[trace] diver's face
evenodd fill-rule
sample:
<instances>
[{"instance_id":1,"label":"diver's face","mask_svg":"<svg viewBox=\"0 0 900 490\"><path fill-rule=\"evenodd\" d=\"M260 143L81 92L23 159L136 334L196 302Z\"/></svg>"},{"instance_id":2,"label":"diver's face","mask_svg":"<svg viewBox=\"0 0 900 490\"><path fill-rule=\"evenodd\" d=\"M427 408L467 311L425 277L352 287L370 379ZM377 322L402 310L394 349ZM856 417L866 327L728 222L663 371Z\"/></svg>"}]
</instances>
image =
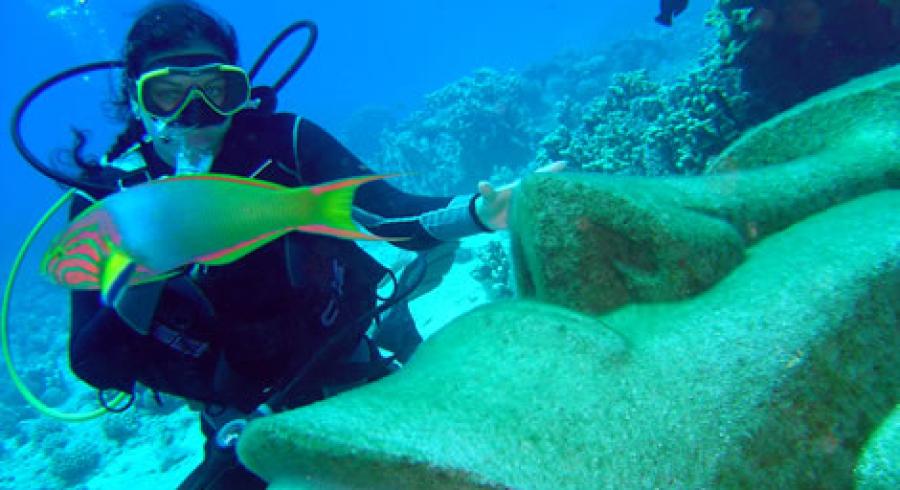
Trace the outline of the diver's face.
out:
<instances>
[{"instance_id":1,"label":"diver's face","mask_svg":"<svg viewBox=\"0 0 900 490\"><path fill-rule=\"evenodd\" d=\"M136 89L131 102L133 109L144 125L156 151L163 161L175 167L178 155L209 155L213 157L220 151L222 143L231 123L231 117L219 115L212 111L200 93L211 103L220 106L225 103L225 77L217 71L201 71L197 73L175 73L152 79L152 83L143 83L141 94L144 103L139 103ZM227 60L225 55L211 45L197 44L183 49L169 50L154 54L145 61L142 75L161 68L203 66L212 62ZM174 118L160 117L159 114L176 113ZM185 100L187 94L190 100Z\"/></svg>"}]
</instances>

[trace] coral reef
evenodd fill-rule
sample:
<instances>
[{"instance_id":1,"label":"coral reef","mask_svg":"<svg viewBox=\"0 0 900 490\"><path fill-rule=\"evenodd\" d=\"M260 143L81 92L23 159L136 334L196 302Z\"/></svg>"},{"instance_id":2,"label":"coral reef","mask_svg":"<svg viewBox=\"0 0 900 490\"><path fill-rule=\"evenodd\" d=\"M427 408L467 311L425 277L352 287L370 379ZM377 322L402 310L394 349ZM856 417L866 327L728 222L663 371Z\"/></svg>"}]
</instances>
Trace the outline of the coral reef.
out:
<instances>
[{"instance_id":1,"label":"coral reef","mask_svg":"<svg viewBox=\"0 0 900 490\"><path fill-rule=\"evenodd\" d=\"M399 184L412 191L446 194L471 192L478 180L486 178L493 167L521 168L532 159L538 138L533 121L536 114L541 112L540 94L520 74L504 73L485 68L426 96L425 107L382 135L383 150L373 165L383 171L399 171L410 176Z\"/></svg>"},{"instance_id":2,"label":"coral reef","mask_svg":"<svg viewBox=\"0 0 900 490\"><path fill-rule=\"evenodd\" d=\"M84 481L98 469L101 459L100 448L94 443L88 440L78 439L68 441L68 443L47 453L50 463L49 468L51 473L61 480L68 487Z\"/></svg>"},{"instance_id":3,"label":"coral reef","mask_svg":"<svg viewBox=\"0 0 900 490\"><path fill-rule=\"evenodd\" d=\"M755 121L756 116L746 93L740 89L738 71L724 69L714 56L707 56L701 66L668 84L662 84L651 80L646 70L615 74L606 94L584 105L567 98L557 104L557 118L560 125L542 139L537 157L540 164L556 160L566 160L575 168L590 171L644 175L695 174L702 171L708 159L734 140L747 125Z\"/></svg>"},{"instance_id":4,"label":"coral reef","mask_svg":"<svg viewBox=\"0 0 900 490\"><path fill-rule=\"evenodd\" d=\"M742 68L743 80L754 95L768 100L780 110L858 75L900 62L900 8L894 0L719 0L717 7L710 12L707 21L717 29L722 58L729 65Z\"/></svg>"},{"instance_id":5,"label":"coral reef","mask_svg":"<svg viewBox=\"0 0 900 490\"><path fill-rule=\"evenodd\" d=\"M513 291L511 285L511 261L501 241L497 240L492 240L483 246L477 249L475 253L479 261L479 265L472 270L471 275L484 286L492 300L508 298L513 297Z\"/></svg>"},{"instance_id":6,"label":"coral reef","mask_svg":"<svg viewBox=\"0 0 900 490\"><path fill-rule=\"evenodd\" d=\"M651 71L654 77L663 80L670 80L696 64L696 53L700 52L713 41L712 33L698 25L686 24L671 30L652 30L653 34L636 34L634 38L620 40L588 50L581 51L571 50L562 52L548 61L536 64L523 70L523 77L538 86L545 106L549 108L564 99L583 106L604 93L616 73L645 69Z\"/></svg>"},{"instance_id":7,"label":"coral reef","mask_svg":"<svg viewBox=\"0 0 900 490\"><path fill-rule=\"evenodd\" d=\"M637 163L642 169L697 168L704 157L723 147L749 119L732 73L719 74L719 66L708 63L671 87L648 81L647 73L618 73L648 66L663 79L695 62L693 52L707 40L703 32L686 29L678 31L679 39L633 39L620 41L586 53L569 52L518 73L482 69L427 96L426 107L394 126L383 112L362 111L347 129L357 135L360 124L368 129L367 138L352 138L352 146L371 150L371 135L380 131L382 150L372 164L381 171L398 171L411 175L399 184L411 191L438 193L470 192L477 180L489 177L499 182L522 175L524 169L560 157L589 170L618 169ZM656 157L646 164L644 152ZM610 96L603 97L611 80Z\"/></svg>"},{"instance_id":8,"label":"coral reef","mask_svg":"<svg viewBox=\"0 0 900 490\"><path fill-rule=\"evenodd\" d=\"M136 435L141 428L142 423L135 411L131 410L123 413L116 413L110 414L102 419L102 429L107 439L115 442L120 445L126 442Z\"/></svg>"},{"instance_id":9,"label":"coral reef","mask_svg":"<svg viewBox=\"0 0 900 490\"><path fill-rule=\"evenodd\" d=\"M90 431L82 432L65 423L47 418L39 418L25 423L25 430L30 454L47 459L45 465L49 473L63 484L63 488L72 488L77 484L84 481L98 468L101 457L101 449L97 439L91 435ZM36 487L46 488L46 484L36 484ZM13 476L19 477L13 471Z\"/></svg>"},{"instance_id":10,"label":"coral reef","mask_svg":"<svg viewBox=\"0 0 900 490\"><path fill-rule=\"evenodd\" d=\"M44 417L40 417L23 423L25 433L29 441L37 447L41 447L45 444L45 440L51 436L62 437L62 434L69 428L66 424L56 420ZM52 446L57 444L51 441L48 445Z\"/></svg>"},{"instance_id":11,"label":"coral reef","mask_svg":"<svg viewBox=\"0 0 900 490\"><path fill-rule=\"evenodd\" d=\"M486 178L504 166L516 176L525 168L560 159L569 161L572 167L589 171L643 175L692 174L702 173L709 159L738 137L741 132L793 104L855 76L900 61L900 9L895 1L795 0L721 0L708 16L708 23L716 28L719 45L704 51L697 66L686 70L683 46L699 46L708 38L693 31L684 39L635 39L619 42L588 53L569 52L516 74L483 69L428 96L425 109L382 133L382 150L374 166L412 174L402 185L413 191L437 193L469 192L477 179ZM672 73L682 73L670 81Z\"/></svg>"}]
</instances>

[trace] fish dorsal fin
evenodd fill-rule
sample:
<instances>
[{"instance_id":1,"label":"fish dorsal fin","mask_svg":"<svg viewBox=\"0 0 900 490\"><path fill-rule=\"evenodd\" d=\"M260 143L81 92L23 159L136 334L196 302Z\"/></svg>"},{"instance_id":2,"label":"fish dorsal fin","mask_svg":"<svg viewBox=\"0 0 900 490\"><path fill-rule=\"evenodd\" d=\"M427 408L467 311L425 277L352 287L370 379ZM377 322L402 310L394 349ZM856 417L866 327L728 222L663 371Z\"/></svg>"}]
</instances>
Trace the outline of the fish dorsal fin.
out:
<instances>
[{"instance_id":1,"label":"fish dorsal fin","mask_svg":"<svg viewBox=\"0 0 900 490\"><path fill-rule=\"evenodd\" d=\"M153 184L161 184L173 182L188 181L207 181L226 182L253 186L273 190L282 190L287 188L277 183L261 180L227 174L210 173L204 174L196 174L172 176L150 182Z\"/></svg>"}]
</instances>

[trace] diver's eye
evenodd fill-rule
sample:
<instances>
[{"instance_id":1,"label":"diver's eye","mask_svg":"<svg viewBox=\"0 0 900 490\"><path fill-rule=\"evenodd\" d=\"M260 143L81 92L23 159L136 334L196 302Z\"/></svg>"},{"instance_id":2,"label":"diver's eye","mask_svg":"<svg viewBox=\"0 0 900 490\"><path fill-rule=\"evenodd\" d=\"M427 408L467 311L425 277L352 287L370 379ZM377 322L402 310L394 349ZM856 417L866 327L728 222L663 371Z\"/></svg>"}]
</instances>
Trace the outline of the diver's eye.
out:
<instances>
[{"instance_id":1,"label":"diver's eye","mask_svg":"<svg viewBox=\"0 0 900 490\"><path fill-rule=\"evenodd\" d=\"M224 101L226 91L225 82L222 80L217 80L212 82L204 84L203 91L210 100L217 104L222 104Z\"/></svg>"},{"instance_id":2,"label":"diver's eye","mask_svg":"<svg viewBox=\"0 0 900 490\"><path fill-rule=\"evenodd\" d=\"M184 94L183 90L169 89L159 89L153 91L153 100L162 107L168 109L172 109L180 100Z\"/></svg>"}]
</instances>

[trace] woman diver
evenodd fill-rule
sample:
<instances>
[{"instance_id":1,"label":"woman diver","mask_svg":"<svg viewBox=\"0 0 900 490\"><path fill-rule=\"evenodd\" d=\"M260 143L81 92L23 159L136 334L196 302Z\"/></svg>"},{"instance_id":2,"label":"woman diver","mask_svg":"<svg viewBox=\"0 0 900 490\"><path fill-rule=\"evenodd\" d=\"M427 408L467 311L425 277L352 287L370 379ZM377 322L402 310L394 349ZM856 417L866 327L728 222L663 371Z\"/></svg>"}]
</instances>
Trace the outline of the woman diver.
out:
<instances>
[{"instance_id":1,"label":"woman diver","mask_svg":"<svg viewBox=\"0 0 900 490\"><path fill-rule=\"evenodd\" d=\"M240 465L233 451L234 423L268 410L278 411L307 404L353 386L384 376L393 368L364 333L377 313L376 290L387 271L353 242L295 231L226 266L190 267L163 282L127 288L113 309L104 305L97 291L73 291L70 348L71 368L77 376L98 389L134 393L136 383L187 399L201 409L201 427L207 438L204 460L179 487L183 489L262 489L266 484ZM94 179L113 179L120 188L172 175L214 173L248 177L292 187L313 185L373 172L328 133L309 120L290 113L276 113L266 90L251 88L247 74L239 65L235 29L191 1L178 0L155 3L140 14L127 34L121 95L128 126L98 166L87 165L76 150L74 156ZM361 186L354 197L355 219L375 235L408 238L393 245L419 252L473 234L504 227L512 184L495 190L484 181L472 196L431 197L406 194L382 180ZM89 205L89 199L77 198L70 211L72 218ZM94 192L93 200L105 198L110 192Z\"/></svg>"}]
</instances>

